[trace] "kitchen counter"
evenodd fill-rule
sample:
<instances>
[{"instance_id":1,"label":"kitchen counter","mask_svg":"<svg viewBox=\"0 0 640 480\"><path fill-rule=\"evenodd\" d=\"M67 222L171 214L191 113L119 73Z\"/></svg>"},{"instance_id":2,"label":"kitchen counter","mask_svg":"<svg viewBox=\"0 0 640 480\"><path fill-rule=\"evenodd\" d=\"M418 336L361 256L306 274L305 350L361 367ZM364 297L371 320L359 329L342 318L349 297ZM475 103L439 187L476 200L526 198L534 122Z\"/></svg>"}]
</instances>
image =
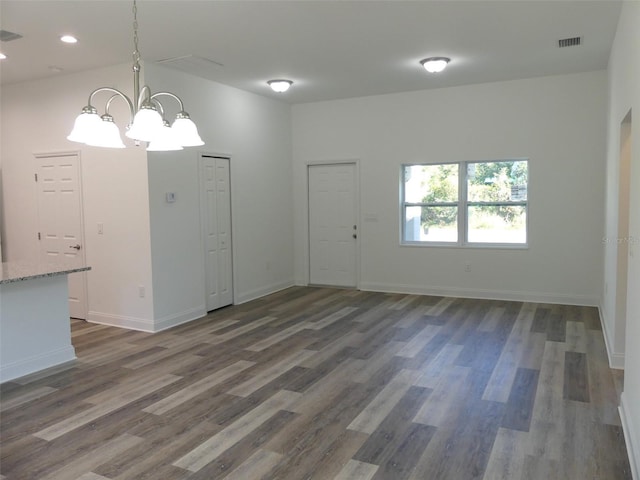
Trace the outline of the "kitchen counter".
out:
<instances>
[{"instance_id":1,"label":"kitchen counter","mask_svg":"<svg viewBox=\"0 0 640 480\"><path fill-rule=\"evenodd\" d=\"M90 270L87 266L72 263L48 264L39 264L23 262L2 263L0 282L0 382L4 382L48 368L76 360L75 350L71 342L69 306L68 274Z\"/></svg>"},{"instance_id":2,"label":"kitchen counter","mask_svg":"<svg viewBox=\"0 0 640 480\"><path fill-rule=\"evenodd\" d=\"M46 264L42 264L22 262L6 262L2 264L0 272L0 284L16 282L37 278L48 277L90 270L90 267L70 263L68 264L58 264L54 263Z\"/></svg>"}]
</instances>

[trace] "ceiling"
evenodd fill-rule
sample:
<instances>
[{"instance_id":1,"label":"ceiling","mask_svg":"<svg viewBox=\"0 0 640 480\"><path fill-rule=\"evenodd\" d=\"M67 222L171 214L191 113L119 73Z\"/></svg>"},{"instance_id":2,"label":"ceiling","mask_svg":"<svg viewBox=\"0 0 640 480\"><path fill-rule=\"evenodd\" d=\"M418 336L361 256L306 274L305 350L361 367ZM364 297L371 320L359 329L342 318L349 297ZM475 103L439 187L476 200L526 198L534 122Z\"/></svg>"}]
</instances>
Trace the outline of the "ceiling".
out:
<instances>
[{"instance_id":1,"label":"ceiling","mask_svg":"<svg viewBox=\"0 0 640 480\"><path fill-rule=\"evenodd\" d=\"M331 1L276 1L138 0L140 51L146 63L178 58L165 65L241 89L293 103L316 101L606 69L622 2L581 0L441 1ZM97 1L54 1L0 0L0 28L22 35L21 39L0 43L0 51L9 57L0 62L0 79L3 85L130 62L132 49L132 2L119 0ZM450 56L450 65L442 74L427 74L418 62L429 56ZM285 94L271 93L265 81L275 78L293 79L295 85ZM558 48L558 39L582 36L582 46ZM80 39L74 46L59 42L61 34L72 34Z\"/></svg>"}]
</instances>

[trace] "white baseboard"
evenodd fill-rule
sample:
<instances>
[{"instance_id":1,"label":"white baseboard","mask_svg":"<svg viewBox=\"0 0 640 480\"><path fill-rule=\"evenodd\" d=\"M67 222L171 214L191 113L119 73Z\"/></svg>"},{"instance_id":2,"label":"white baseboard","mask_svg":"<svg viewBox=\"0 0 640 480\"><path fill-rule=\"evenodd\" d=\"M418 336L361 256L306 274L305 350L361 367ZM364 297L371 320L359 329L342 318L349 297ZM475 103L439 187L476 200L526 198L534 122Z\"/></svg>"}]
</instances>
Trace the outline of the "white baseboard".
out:
<instances>
[{"instance_id":1,"label":"white baseboard","mask_svg":"<svg viewBox=\"0 0 640 480\"><path fill-rule=\"evenodd\" d=\"M76 359L75 350L73 346L69 345L55 350L30 357L25 359L0 366L0 384L8 381L65 363L67 363Z\"/></svg>"},{"instance_id":2,"label":"white baseboard","mask_svg":"<svg viewBox=\"0 0 640 480\"><path fill-rule=\"evenodd\" d=\"M202 305L195 308L153 320L109 314L97 312L89 312L87 320L89 322L151 333L155 333L202 317L206 315L206 307Z\"/></svg>"},{"instance_id":3,"label":"white baseboard","mask_svg":"<svg viewBox=\"0 0 640 480\"><path fill-rule=\"evenodd\" d=\"M630 411L631 406L624 392L621 394L621 400L619 410L631 469L632 476L633 480L640 480L640 448L638 432L634 431L633 423L629 420L635 415L636 417L640 416L640 405L636 405L637 412Z\"/></svg>"},{"instance_id":4,"label":"white baseboard","mask_svg":"<svg viewBox=\"0 0 640 480\"><path fill-rule=\"evenodd\" d=\"M187 310L183 312L160 318L154 320L154 332L157 332L165 330L181 324L189 322L205 316L207 313L206 307L204 304L195 308Z\"/></svg>"},{"instance_id":5,"label":"white baseboard","mask_svg":"<svg viewBox=\"0 0 640 480\"><path fill-rule=\"evenodd\" d=\"M293 281L285 281L287 282L282 282L263 287L246 293L238 294L235 300L235 304L241 304L246 303L250 301L285 289L294 286Z\"/></svg>"},{"instance_id":6,"label":"white baseboard","mask_svg":"<svg viewBox=\"0 0 640 480\"><path fill-rule=\"evenodd\" d=\"M611 334L609 332L608 323L606 320L603 308L599 305L598 309L605 342L606 349L610 368L615 369L624 369L625 363L625 353L615 352L613 346L614 345L611 338Z\"/></svg>"},{"instance_id":7,"label":"white baseboard","mask_svg":"<svg viewBox=\"0 0 640 480\"><path fill-rule=\"evenodd\" d=\"M538 292L502 291L475 289L462 289L455 287L423 286L396 284L387 284L372 282L365 282L360 284L359 289L367 291L442 296L446 297L473 298L495 300L515 301L583 306L597 306L599 298L581 295L572 295Z\"/></svg>"},{"instance_id":8,"label":"white baseboard","mask_svg":"<svg viewBox=\"0 0 640 480\"><path fill-rule=\"evenodd\" d=\"M87 321L93 323L123 328L151 333L154 333L154 323L152 320L104 313L100 312L90 311L87 316Z\"/></svg>"}]
</instances>

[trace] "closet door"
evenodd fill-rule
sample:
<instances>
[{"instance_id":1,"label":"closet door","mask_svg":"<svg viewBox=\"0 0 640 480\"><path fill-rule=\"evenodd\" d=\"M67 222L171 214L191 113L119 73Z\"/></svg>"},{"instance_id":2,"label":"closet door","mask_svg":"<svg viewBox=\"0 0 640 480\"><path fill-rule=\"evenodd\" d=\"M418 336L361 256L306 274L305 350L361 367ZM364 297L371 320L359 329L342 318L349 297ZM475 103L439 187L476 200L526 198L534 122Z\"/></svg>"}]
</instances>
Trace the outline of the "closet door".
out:
<instances>
[{"instance_id":1,"label":"closet door","mask_svg":"<svg viewBox=\"0 0 640 480\"><path fill-rule=\"evenodd\" d=\"M214 310L233 303L233 282L231 228L230 159L203 154L200 158L201 206L202 225L205 265L205 276L206 306L208 311Z\"/></svg>"}]
</instances>

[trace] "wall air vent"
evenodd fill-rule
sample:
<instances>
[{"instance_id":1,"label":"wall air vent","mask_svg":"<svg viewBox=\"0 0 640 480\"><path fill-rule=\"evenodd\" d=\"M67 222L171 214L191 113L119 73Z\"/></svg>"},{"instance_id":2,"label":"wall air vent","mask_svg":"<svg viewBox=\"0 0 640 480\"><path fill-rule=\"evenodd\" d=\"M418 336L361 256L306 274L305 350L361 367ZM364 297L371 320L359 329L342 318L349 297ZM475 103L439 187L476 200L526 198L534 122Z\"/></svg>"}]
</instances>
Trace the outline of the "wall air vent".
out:
<instances>
[{"instance_id":1,"label":"wall air vent","mask_svg":"<svg viewBox=\"0 0 640 480\"><path fill-rule=\"evenodd\" d=\"M577 46L581 45L581 37L570 37L572 38L567 38L558 40L558 44L559 48Z\"/></svg>"},{"instance_id":2,"label":"wall air vent","mask_svg":"<svg viewBox=\"0 0 640 480\"><path fill-rule=\"evenodd\" d=\"M16 40L22 38L22 35L20 35L16 33L5 30L0 30L0 41L4 42L8 42L14 40Z\"/></svg>"}]
</instances>

